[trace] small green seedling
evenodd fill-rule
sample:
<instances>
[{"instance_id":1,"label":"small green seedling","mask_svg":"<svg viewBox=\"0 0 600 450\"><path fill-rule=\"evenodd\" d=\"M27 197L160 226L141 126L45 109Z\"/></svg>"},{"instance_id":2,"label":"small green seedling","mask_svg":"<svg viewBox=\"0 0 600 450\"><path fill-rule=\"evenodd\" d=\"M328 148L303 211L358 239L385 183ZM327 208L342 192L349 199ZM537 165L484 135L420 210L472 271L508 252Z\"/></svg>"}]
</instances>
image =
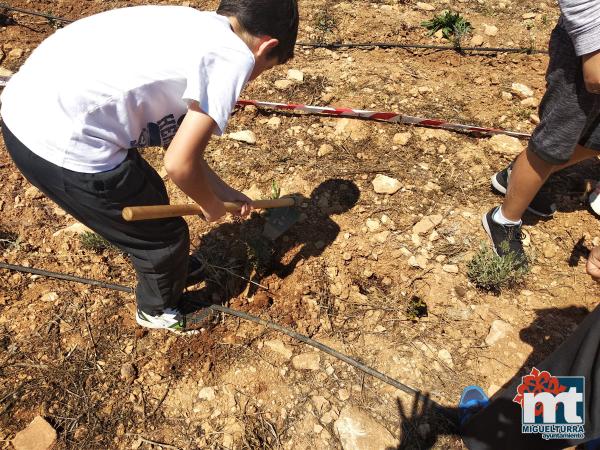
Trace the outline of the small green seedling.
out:
<instances>
[{"instance_id":1,"label":"small green seedling","mask_svg":"<svg viewBox=\"0 0 600 450\"><path fill-rule=\"evenodd\" d=\"M409 301L406 310L406 315L408 319L414 322L423 317L428 316L428 309L427 305L423 299L418 296L413 295Z\"/></svg>"},{"instance_id":2,"label":"small green seedling","mask_svg":"<svg viewBox=\"0 0 600 450\"><path fill-rule=\"evenodd\" d=\"M443 37L452 42L456 48L460 48L462 38L468 34L472 29L471 24L457 12L451 11L444 11L440 14L434 16L431 20L422 22L421 25L429 30L429 35L433 35L441 29Z\"/></svg>"},{"instance_id":3,"label":"small green seedling","mask_svg":"<svg viewBox=\"0 0 600 450\"><path fill-rule=\"evenodd\" d=\"M98 253L102 252L104 250L115 250L116 248L112 244L102 237L95 233L87 231L79 235L79 239L82 247L87 250L91 250Z\"/></svg>"},{"instance_id":4,"label":"small green seedling","mask_svg":"<svg viewBox=\"0 0 600 450\"><path fill-rule=\"evenodd\" d=\"M508 253L504 256L499 256L487 245L482 245L474 257L468 264L468 270L467 277L479 288L488 291L495 292L499 292L504 288L511 288L521 282L529 271L527 261L523 261L513 252L508 252L508 243L504 241L501 245L503 251Z\"/></svg>"},{"instance_id":5,"label":"small green seedling","mask_svg":"<svg viewBox=\"0 0 600 450\"><path fill-rule=\"evenodd\" d=\"M281 194L281 190L279 186L275 180L272 180L271 191L271 199L275 200L276 199L280 198Z\"/></svg>"}]
</instances>

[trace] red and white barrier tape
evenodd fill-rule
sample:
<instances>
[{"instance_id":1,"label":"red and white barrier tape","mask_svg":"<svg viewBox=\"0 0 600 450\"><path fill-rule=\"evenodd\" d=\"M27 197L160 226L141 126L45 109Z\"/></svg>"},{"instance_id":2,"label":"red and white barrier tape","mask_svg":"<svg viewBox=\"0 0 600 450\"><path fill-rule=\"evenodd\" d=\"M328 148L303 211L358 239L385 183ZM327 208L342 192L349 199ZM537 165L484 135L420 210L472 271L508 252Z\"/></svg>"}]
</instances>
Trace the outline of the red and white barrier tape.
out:
<instances>
[{"instance_id":1,"label":"red and white barrier tape","mask_svg":"<svg viewBox=\"0 0 600 450\"><path fill-rule=\"evenodd\" d=\"M276 110L297 111L301 111L310 114L316 114L341 117L351 117L395 123L409 124L421 126L446 129L470 133L493 134L502 134L514 137L526 139L530 137L531 134L506 130L454 123L436 119L429 119L410 116L392 112L382 112L344 108L325 107L297 104L287 104L247 100L239 100L237 105L262 107Z\"/></svg>"},{"instance_id":2,"label":"red and white barrier tape","mask_svg":"<svg viewBox=\"0 0 600 450\"><path fill-rule=\"evenodd\" d=\"M454 123L436 119L429 119L405 115L393 112L382 112L345 108L323 107L299 104L288 104L269 102L250 100L239 100L237 104L243 106L253 106L267 108L276 110L295 111L300 111L309 114L314 114L341 117L349 117L388 122L395 123L410 124L420 126L445 129L469 133L492 134L502 134L514 137L525 139L529 138L531 134L506 130ZM10 77L0 76L0 87L5 86Z\"/></svg>"}]
</instances>

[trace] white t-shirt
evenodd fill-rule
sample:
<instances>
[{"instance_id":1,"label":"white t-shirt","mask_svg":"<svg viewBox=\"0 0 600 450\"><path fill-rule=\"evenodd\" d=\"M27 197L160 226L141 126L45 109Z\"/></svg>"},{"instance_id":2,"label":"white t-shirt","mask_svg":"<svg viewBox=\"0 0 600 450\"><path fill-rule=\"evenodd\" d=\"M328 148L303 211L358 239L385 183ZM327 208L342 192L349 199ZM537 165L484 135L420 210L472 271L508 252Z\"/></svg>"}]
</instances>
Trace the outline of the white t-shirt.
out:
<instances>
[{"instance_id":1,"label":"white t-shirt","mask_svg":"<svg viewBox=\"0 0 600 450\"><path fill-rule=\"evenodd\" d=\"M217 135L223 133L232 110L254 67L255 61L251 50L231 29L228 19L213 12L202 12L191 8L175 6L140 6L113 10L79 20L59 30L39 45L5 87L2 97L1 115L6 125L23 144L40 157L57 165L73 171L91 173L107 171L119 165L131 147L168 146L187 110L189 100L198 101L200 106L218 125Z\"/></svg>"}]
</instances>

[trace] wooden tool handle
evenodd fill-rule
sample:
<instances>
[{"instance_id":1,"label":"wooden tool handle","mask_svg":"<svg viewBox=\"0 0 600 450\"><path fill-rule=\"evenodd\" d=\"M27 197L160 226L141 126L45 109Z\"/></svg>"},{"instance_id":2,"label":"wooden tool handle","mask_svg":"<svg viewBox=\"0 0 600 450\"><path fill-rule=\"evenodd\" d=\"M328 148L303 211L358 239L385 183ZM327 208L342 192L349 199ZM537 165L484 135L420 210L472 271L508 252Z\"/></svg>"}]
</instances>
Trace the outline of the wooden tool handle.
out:
<instances>
[{"instance_id":1,"label":"wooden tool handle","mask_svg":"<svg viewBox=\"0 0 600 450\"><path fill-rule=\"evenodd\" d=\"M196 204L186 204L184 205L164 205L142 206L127 207L123 209L122 214L123 218L127 221L134 221L175 217L202 214L200 206ZM261 209L287 207L295 205L295 199L292 197L283 197L283 198L268 200L257 200L252 202L253 209ZM225 208L228 212L237 212L241 207L243 203L236 203L224 202Z\"/></svg>"}]
</instances>

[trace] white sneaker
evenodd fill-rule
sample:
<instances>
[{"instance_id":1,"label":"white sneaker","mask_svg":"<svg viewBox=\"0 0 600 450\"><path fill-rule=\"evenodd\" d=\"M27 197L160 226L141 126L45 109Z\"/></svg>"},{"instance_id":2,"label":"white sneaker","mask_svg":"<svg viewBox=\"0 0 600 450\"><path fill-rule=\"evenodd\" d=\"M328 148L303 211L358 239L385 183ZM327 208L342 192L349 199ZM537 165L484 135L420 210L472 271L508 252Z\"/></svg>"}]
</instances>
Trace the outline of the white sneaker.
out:
<instances>
[{"instance_id":1,"label":"white sneaker","mask_svg":"<svg viewBox=\"0 0 600 450\"><path fill-rule=\"evenodd\" d=\"M174 332L181 332L185 331L185 316L175 309L168 308L163 311L162 315L154 316L143 312L138 309L136 315L136 322L143 327L155 329L165 329Z\"/></svg>"}]
</instances>

